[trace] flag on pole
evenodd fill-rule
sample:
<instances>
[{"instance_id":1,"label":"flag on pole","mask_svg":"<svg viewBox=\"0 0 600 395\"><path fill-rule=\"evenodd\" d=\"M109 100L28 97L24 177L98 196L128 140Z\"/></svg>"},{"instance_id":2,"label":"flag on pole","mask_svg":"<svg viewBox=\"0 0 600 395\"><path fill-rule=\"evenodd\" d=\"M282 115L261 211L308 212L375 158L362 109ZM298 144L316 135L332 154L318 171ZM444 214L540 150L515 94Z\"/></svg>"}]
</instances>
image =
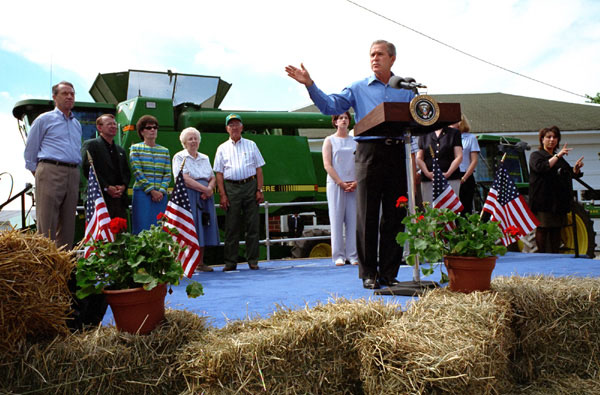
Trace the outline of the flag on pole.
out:
<instances>
[{"instance_id":1,"label":"flag on pole","mask_svg":"<svg viewBox=\"0 0 600 395\"><path fill-rule=\"evenodd\" d=\"M446 208L456 213L461 212L464 208L459 198L453 190L444 176L439 165L438 158L434 156L433 161L433 177L432 186L433 208ZM449 230L455 227L455 223L450 223L445 226Z\"/></svg>"},{"instance_id":2,"label":"flag on pole","mask_svg":"<svg viewBox=\"0 0 600 395\"><path fill-rule=\"evenodd\" d=\"M519 194L515 184L501 162L500 166L496 173L492 186L485 201L483 211L487 212L491 214L491 219L498 222L505 235L502 239L502 243L506 246L516 241L521 237L526 235L538 226L539 222L529 208L524 198ZM518 234L512 233L506 230L512 226L518 229Z\"/></svg>"},{"instance_id":3,"label":"flag on pole","mask_svg":"<svg viewBox=\"0 0 600 395\"><path fill-rule=\"evenodd\" d=\"M84 240L84 244L91 240L97 240L114 241L114 236L108 227L111 219L107 209L106 204L101 193L94 169L93 164L90 164L88 180L87 199L85 210L86 214L86 222ZM88 245L84 249L84 257L88 258L93 250L93 247Z\"/></svg>"},{"instance_id":4,"label":"flag on pole","mask_svg":"<svg viewBox=\"0 0 600 395\"><path fill-rule=\"evenodd\" d=\"M200 260L200 249L199 245L190 203L183 177L183 172L180 171L176 179L175 185L166 209L165 215L167 219L163 227L164 230L171 234L174 240L178 242L182 249L178 255L177 259L181 262L185 275L190 279ZM176 229L177 235L170 231Z\"/></svg>"}]
</instances>

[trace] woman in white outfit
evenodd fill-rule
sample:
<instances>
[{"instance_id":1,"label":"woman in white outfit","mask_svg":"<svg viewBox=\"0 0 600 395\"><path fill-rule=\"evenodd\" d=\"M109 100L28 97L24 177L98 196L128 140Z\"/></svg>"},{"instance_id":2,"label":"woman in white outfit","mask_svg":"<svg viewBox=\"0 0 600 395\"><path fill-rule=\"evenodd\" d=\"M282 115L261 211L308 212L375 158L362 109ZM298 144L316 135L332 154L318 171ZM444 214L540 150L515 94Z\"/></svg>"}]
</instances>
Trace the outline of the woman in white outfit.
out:
<instances>
[{"instance_id":1,"label":"woman in white outfit","mask_svg":"<svg viewBox=\"0 0 600 395\"><path fill-rule=\"evenodd\" d=\"M332 254L332 259L336 266L343 266L346 260L355 265L359 263L356 246L356 191L357 184L355 175L354 154L356 147L356 141L347 133L350 122L350 113L346 112L332 117L333 126L337 129L335 133L324 140L322 152L324 167L328 175L326 188L331 228Z\"/></svg>"}]
</instances>

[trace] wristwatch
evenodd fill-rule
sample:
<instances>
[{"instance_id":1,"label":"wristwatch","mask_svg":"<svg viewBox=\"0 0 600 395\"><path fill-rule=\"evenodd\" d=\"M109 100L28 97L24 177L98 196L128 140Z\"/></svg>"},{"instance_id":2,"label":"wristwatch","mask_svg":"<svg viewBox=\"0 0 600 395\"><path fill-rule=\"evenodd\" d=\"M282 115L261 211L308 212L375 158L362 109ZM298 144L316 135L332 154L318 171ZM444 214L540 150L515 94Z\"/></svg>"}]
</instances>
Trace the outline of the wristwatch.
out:
<instances>
[{"instance_id":1,"label":"wristwatch","mask_svg":"<svg viewBox=\"0 0 600 395\"><path fill-rule=\"evenodd\" d=\"M264 193L263 192L263 188L261 187L262 188L258 188L257 191L258 192Z\"/></svg>"}]
</instances>

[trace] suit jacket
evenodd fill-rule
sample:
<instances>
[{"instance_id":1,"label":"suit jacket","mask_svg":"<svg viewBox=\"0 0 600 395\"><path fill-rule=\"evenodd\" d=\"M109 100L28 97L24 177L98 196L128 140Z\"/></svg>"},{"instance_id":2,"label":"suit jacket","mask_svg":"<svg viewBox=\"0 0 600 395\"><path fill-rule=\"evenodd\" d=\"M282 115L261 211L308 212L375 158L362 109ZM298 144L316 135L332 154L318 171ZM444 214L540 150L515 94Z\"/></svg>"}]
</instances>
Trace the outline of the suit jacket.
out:
<instances>
[{"instance_id":1,"label":"suit jacket","mask_svg":"<svg viewBox=\"0 0 600 395\"><path fill-rule=\"evenodd\" d=\"M131 176L128 158L125 150L121 147L115 144L115 147L119 156L119 166L120 172L114 167L110 152L103 138L99 137L85 141L82 146L82 163L83 175L87 180L90 166L86 152L89 152L93 160L97 178L103 192L109 185L124 185L129 186ZM127 194L124 194L122 198L127 199ZM104 194L106 199L109 196Z\"/></svg>"}]
</instances>

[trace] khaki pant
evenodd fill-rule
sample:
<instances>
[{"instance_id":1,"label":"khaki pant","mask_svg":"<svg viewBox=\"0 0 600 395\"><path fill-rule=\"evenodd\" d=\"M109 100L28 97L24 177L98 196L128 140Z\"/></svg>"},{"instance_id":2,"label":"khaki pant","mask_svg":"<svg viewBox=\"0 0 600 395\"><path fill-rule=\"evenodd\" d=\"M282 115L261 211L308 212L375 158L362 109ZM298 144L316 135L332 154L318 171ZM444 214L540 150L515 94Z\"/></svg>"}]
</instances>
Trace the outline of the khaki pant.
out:
<instances>
[{"instance_id":1,"label":"khaki pant","mask_svg":"<svg viewBox=\"0 0 600 395\"><path fill-rule=\"evenodd\" d=\"M37 166L35 176L36 219L38 232L54 240L58 247L66 245L68 249L72 249L75 229L76 209L78 197L80 174L80 169L40 162Z\"/></svg>"}]
</instances>

